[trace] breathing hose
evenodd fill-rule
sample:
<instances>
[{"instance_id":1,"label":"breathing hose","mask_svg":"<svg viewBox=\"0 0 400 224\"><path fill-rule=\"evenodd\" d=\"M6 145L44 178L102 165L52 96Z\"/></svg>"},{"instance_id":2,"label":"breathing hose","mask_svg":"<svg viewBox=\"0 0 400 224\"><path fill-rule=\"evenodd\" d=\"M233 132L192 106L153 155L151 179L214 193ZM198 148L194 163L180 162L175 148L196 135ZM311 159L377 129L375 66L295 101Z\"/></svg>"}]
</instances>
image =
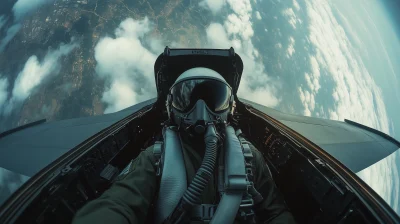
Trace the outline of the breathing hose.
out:
<instances>
[{"instance_id":1,"label":"breathing hose","mask_svg":"<svg viewBox=\"0 0 400 224\"><path fill-rule=\"evenodd\" d=\"M214 124L209 124L205 133L204 138L206 148L204 157L201 165L196 174L194 178L185 192L181 200L169 218L167 223L178 223L182 220L185 215L194 205L199 204L201 197L202 193L213 175L214 170L217 158L218 139Z\"/></svg>"}]
</instances>

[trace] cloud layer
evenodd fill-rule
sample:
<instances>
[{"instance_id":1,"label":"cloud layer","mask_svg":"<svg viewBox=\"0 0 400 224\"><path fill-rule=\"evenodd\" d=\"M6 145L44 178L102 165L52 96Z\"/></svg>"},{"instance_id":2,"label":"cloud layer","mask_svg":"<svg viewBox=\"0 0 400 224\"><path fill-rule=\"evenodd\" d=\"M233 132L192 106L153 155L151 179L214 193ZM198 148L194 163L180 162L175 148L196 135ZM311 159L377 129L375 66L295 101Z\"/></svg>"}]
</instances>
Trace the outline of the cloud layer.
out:
<instances>
[{"instance_id":1,"label":"cloud layer","mask_svg":"<svg viewBox=\"0 0 400 224\"><path fill-rule=\"evenodd\" d=\"M206 9L209 9L214 15L218 13L226 3L226 0L204 0L199 3L200 6Z\"/></svg>"},{"instance_id":2,"label":"cloud layer","mask_svg":"<svg viewBox=\"0 0 400 224\"><path fill-rule=\"evenodd\" d=\"M334 83L334 89L332 95L334 102L334 107L328 110L329 119L339 120L350 119L380 130L389 134L389 123L385 107L381 90L374 81L366 68L357 52L352 50L351 43L343 28L338 22L332 11L331 7L328 2L321 4L321 1L311 0L306 2L307 6L307 13L309 21L309 30L310 34L309 39L316 50L316 54L310 58L312 71L312 74L305 74L306 81L311 94L315 95L318 91L320 87L319 81L320 77L319 69L323 67L329 74Z\"/></svg>"},{"instance_id":3,"label":"cloud layer","mask_svg":"<svg viewBox=\"0 0 400 224\"><path fill-rule=\"evenodd\" d=\"M41 62L39 60L35 55L31 56L27 61L22 71L18 75L14 83L13 89L9 100L0 105L3 105L3 113L7 115L7 114L11 113L14 108L20 104L47 78L58 73L60 66L59 60L63 56L68 54L79 45L75 42L67 44L61 44L58 49L49 51ZM0 99L1 97L1 82L0 84Z\"/></svg>"},{"instance_id":4,"label":"cloud layer","mask_svg":"<svg viewBox=\"0 0 400 224\"><path fill-rule=\"evenodd\" d=\"M234 47L236 52L240 54L245 65L238 95L244 98L266 106L275 107L279 104L280 100L277 96L277 89L280 85L278 81L271 78L265 71L265 67L260 57L258 50L253 46L252 39L254 32L252 25L251 16L253 11L250 0L227 0L228 4L234 13L227 15L223 24L217 23L211 23L209 27L206 30L206 34L208 43L206 47L221 48L228 48L232 46Z\"/></svg>"},{"instance_id":5,"label":"cloud layer","mask_svg":"<svg viewBox=\"0 0 400 224\"><path fill-rule=\"evenodd\" d=\"M149 34L152 29L152 25L147 18L140 20L134 20L130 18L123 21L115 31L115 38L107 37L101 39L95 48L95 58L97 62L96 72L98 76L106 80L108 84L101 100L106 103L107 107L105 113L114 112L151 98L156 96L156 92L153 73L153 65L157 57L152 51L157 52L162 52L162 47L161 40L151 37Z\"/></svg>"}]
</instances>

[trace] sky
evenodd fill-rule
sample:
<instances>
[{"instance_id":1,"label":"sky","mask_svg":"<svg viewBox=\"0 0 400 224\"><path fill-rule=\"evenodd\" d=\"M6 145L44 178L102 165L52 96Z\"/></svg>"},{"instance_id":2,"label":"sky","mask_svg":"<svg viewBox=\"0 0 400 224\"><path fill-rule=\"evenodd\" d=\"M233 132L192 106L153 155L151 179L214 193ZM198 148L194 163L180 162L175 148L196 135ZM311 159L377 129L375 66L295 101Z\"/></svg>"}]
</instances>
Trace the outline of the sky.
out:
<instances>
[{"instance_id":1,"label":"sky","mask_svg":"<svg viewBox=\"0 0 400 224\"><path fill-rule=\"evenodd\" d=\"M400 140L400 65L397 61L400 52L399 23L383 2L376 0L201 0L197 6L209 13L208 17L209 23L199 30L202 47L213 48L228 48L233 46L244 62L244 70L238 95L251 101L289 113L335 120L349 119L382 131ZM102 36L93 49L96 62L95 77L104 81L104 91L100 98L105 106L104 113L111 113L156 96L153 69L154 61L166 45L173 47L190 47L179 41L169 42L161 36L154 35L157 22L146 16L140 19L124 18L109 35ZM34 52L23 64L14 81L0 70L0 118L5 119L8 114L17 113L18 106L24 103L37 89L59 74L61 59L81 46L78 40L74 39L70 42L61 44L56 49L49 49L43 58L39 58ZM32 1L28 0L18 0L10 9L10 13L0 15L0 54L21 30L24 20L51 0ZM387 185L399 189L399 182L394 181L393 177L398 177L400 168L400 154L395 154L386 160L369 169L358 174L388 201L399 209L399 193L390 191L378 184L374 184L374 176L380 174Z\"/></svg>"}]
</instances>

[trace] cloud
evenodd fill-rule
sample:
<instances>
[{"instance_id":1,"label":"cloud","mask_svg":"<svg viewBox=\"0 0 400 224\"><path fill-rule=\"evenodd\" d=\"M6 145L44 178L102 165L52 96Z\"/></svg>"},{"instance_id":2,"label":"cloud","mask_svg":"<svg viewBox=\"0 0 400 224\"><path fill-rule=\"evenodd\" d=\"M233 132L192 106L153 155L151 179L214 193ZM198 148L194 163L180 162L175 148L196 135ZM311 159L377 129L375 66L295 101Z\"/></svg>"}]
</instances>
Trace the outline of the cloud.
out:
<instances>
[{"instance_id":1,"label":"cloud","mask_svg":"<svg viewBox=\"0 0 400 224\"><path fill-rule=\"evenodd\" d=\"M17 105L21 103L47 78L57 73L60 67L59 60L61 57L68 54L79 45L75 42L72 42L68 44L61 44L58 49L49 51L41 62L38 59L35 55L31 56L27 61L22 71L18 75L16 79L11 93L11 97L9 101L4 104L4 113L9 114Z\"/></svg>"},{"instance_id":2,"label":"cloud","mask_svg":"<svg viewBox=\"0 0 400 224\"><path fill-rule=\"evenodd\" d=\"M51 1L53 0L18 0L14 5L12 11L13 9L14 17L14 24L7 30L6 35L0 42L0 52L2 52L7 45L15 36L21 28L21 22L25 15L26 15L41 7L42 5L53 2ZM0 16L0 29L4 24L6 20L5 19L3 15L1 18Z\"/></svg>"},{"instance_id":3,"label":"cloud","mask_svg":"<svg viewBox=\"0 0 400 224\"><path fill-rule=\"evenodd\" d=\"M53 0L18 0L14 5L12 10L13 10L15 18L16 21L20 21L25 15L31 12L36 10L42 6L42 5L53 2Z\"/></svg>"},{"instance_id":4,"label":"cloud","mask_svg":"<svg viewBox=\"0 0 400 224\"><path fill-rule=\"evenodd\" d=\"M298 2L295 0L293 0L293 4L294 8L298 11L300 10L300 6Z\"/></svg>"},{"instance_id":5,"label":"cloud","mask_svg":"<svg viewBox=\"0 0 400 224\"><path fill-rule=\"evenodd\" d=\"M296 29L296 25L298 21L297 17L294 12L292 8L288 8L282 11L282 15L287 18L289 23L293 28L294 29Z\"/></svg>"},{"instance_id":6,"label":"cloud","mask_svg":"<svg viewBox=\"0 0 400 224\"><path fill-rule=\"evenodd\" d=\"M244 40L248 40L254 35L254 31L252 27L252 23L251 23L249 14L242 15L234 14L229 14L227 18L224 23L224 25L228 34L229 35L237 38L241 38Z\"/></svg>"},{"instance_id":7,"label":"cloud","mask_svg":"<svg viewBox=\"0 0 400 224\"><path fill-rule=\"evenodd\" d=\"M379 30L378 29L374 21L371 17L369 13L366 9L364 5L361 5L361 6L366 14L370 23L374 28L378 36L379 44L384 53L385 58L389 65L390 70L391 68L391 73L393 80L396 84L400 84L399 80L398 79L392 63L392 59L389 55L387 51L387 46L386 48L385 42L381 36L381 31ZM395 88L396 96L399 103L400 103L400 93L399 88Z\"/></svg>"},{"instance_id":8,"label":"cloud","mask_svg":"<svg viewBox=\"0 0 400 224\"><path fill-rule=\"evenodd\" d=\"M351 39L353 44L357 44L359 46L357 47L362 47L363 43L358 36L356 31L353 28L347 18L343 15L339 9L335 9L335 11L339 17L341 24L346 32L346 33L350 35L350 39ZM368 51L363 51L367 54L368 54Z\"/></svg>"},{"instance_id":9,"label":"cloud","mask_svg":"<svg viewBox=\"0 0 400 224\"><path fill-rule=\"evenodd\" d=\"M259 11L256 11L256 18L259 20L263 19L262 18Z\"/></svg>"},{"instance_id":10,"label":"cloud","mask_svg":"<svg viewBox=\"0 0 400 224\"><path fill-rule=\"evenodd\" d=\"M307 90L303 90L303 88L302 87L298 87L298 91L300 99L305 108L304 111L304 115L307 116L311 116L312 111L314 111L315 107L315 98L314 94L311 93Z\"/></svg>"},{"instance_id":11,"label":"cloud","mask_svg":"<svg viewBox=\"0 0 400 224\"><path fill-rule=\"evenodd\" d=\"M107 107L104 113L111 113L125 108L156 96L156 91L154 82L153 65L157 57L152 51L161 53L162 49L157 50L161 45L162 41L149 35L153 28L147 17L142 20L134 20L130 18L123 21L115 31L115 38L107 37L101 39L95 48L95 58L97 62L96 71L98 76L106 80L107 84L106 90L103 94L102 101L106 103Z\"/></svg>"},{"instance_id":12,"label":"cloud","mask_svg":"<svg viewBox=\"0 0 400 224\"><path fill-rule=\"evenodd\" d=\"M206 29L206 35L208 40L212 45L212 47L219 48L230 48L233 44L228 38L227 34L224 28L221 24L217 23L211 23ZM239 48L239 46L237 46L233 48ZM237 42L236 45L238 45Z\"/></svg>"},{"instance_id":13,"label":"cloud","mask_svg":"<svg viewBox=\"0 0 400 224\"><path fill-rule=\"evenodd\" d=\"M252 11L252 9L251 4L249 0L228 0L229 5L230 7L235 13L236 14L240 16L249 16L249 12L250 14Z\"/></svg>"},{"instance_id":14,"label":"cloud","mask_svg":"<svg viewBox=\"0 0 400 224\"><path fill-rule=\"evenodd\" d=\"M7 89L8 87L8 79L4 77L2 78L0 73L0 108L1 110L1 106L6 102L8 95Z\"/></svg>"},{"instance_id":15,"label":"cloud","mask_svg":"<svg viewBox=\"0 0 400 224\"><path fill-rule=\"evenodd\" d=\"M4 26L8 19L6 16L2 15L0 17L0 30L1 30L3 26Z\"/></svg>"},{"instance_id":16,"label":"cloud","mask_svg":"<svg viewBox=\"0 0 400 224\"><path fill-rule=\"evenodd\" d=\"M250 1L246 0L228 0L228 4L233 11L233 13L227 15L223 24L217 23L212 23L206 28L207 42L207 47L220 48L228 48L232 45L235 49L235 51L239 53L245 65L241 82L238 92L238 96L267 106L274 107L278 105L280 100L277 96L278 88L280 87L280 83L276 80L272 79L265 71L265 67L259 56L259 52L254 46L251 39L254 34L251 18L252 10Z\"/></svg>"},{"instance_id":17,"label":"cloud","mask_svg":"<svg viewBox=\"0 0 400 224\"><path fill-rule=\"evenodd\" d=\"M335 103L335 107L328 110L329 117L336 120L351 119L371 127L376 128L386 133L389 133L389 123L383 98L382 92L372 78L357 52L352 50L351 43L343 28L337 21L328 2L310 1L306 2L309 21L309 30L310 34L309 39L316 50L315 59L310 60L313 68L313 77L318 79L319 75L317 67L325 69L331 76L334 83L334 89L332 96ZM310 85L311 89L319 86Z\"/></svg>"},{"instance_id":18,"label":"cloud","mask_svg":"<svg viewBox=\"0 0 400 224\"><path fill-rule=\"evenodd\" d=\"M400 170L397 163L400 161L400 149L397 149L394 153L372 165L357 173L358 176L365 182L376 192L393 208L395 212L400 213L400 182L399 184L400 175L398 170Z\"/></svg>"},{"instance_id":19,"label":"cloud","mask_svg":"<svg viewBox=\"0 0 400 224\"><path fill-rule=\"evenodd\" d=\"M226 4L226 0L204 0L200 2L199 5L204 8L209 9L214 15L220 11L222 7Z\"/></svg>"},{"instance_id":20,"label":"cloud","mask_svg":"<svg viewBox=\"0 0 400 224\"><path fill-rule=\"evenodd\" d=\"M2 52L7 45L15 36L18 32L20 30L21 26L20 24L14 24L7 30L6 35L0 42L0 52Z\"/></svg>"},{"instance_id":21,"label":"cloud","mask_svg":"<svg viewBox=\"0 0 400 224\"><path fill-rule=\"evenodd\" d=\"M321 87L319 80L321 75L320 74L320 70L319 65L315 57L314 56L310 56L310 64L312 72L310 73L305 73L305 79L309 88L313 93L313 94L317 94L319 90Z\"/></svg>"},{"instance_id":22,"label":"cloud","mask_svg":"<svg viewBox=\"0 0 400 224\"><path fill-rule=\"evenodd\" d=\"M295 41L293 37L289 37L289 44L287 50L286 49L287 55L286 53L287 58L292 58L290 57L294 54L292 53L295 53L294 44L295 46Z\"/></svg>"}]
</instances>

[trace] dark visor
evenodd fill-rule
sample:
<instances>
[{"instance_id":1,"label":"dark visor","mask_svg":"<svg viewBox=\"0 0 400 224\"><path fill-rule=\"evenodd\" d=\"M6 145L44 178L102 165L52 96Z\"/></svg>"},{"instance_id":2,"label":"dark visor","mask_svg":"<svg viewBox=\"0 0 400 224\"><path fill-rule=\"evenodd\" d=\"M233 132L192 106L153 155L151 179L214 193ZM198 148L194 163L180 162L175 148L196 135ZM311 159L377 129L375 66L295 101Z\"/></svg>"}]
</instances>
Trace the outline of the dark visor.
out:
<instances>
[{"instance_id":1,"label":"dark visor","mask_svg":"<svg viewBox=\"0 0 400 224\"><path fill-rule=\"evenodd\" d=\"M199 99L204 100L209 109L215 112L221 111L225 110L229 108L229 103L231 95L231 90L228 85L220 81L215 80L211 79L197 79L193 80L182 81L171 88L172 100L172 106L180 111L185 112L190 111Z\"/></svg>"}]
</instances>

